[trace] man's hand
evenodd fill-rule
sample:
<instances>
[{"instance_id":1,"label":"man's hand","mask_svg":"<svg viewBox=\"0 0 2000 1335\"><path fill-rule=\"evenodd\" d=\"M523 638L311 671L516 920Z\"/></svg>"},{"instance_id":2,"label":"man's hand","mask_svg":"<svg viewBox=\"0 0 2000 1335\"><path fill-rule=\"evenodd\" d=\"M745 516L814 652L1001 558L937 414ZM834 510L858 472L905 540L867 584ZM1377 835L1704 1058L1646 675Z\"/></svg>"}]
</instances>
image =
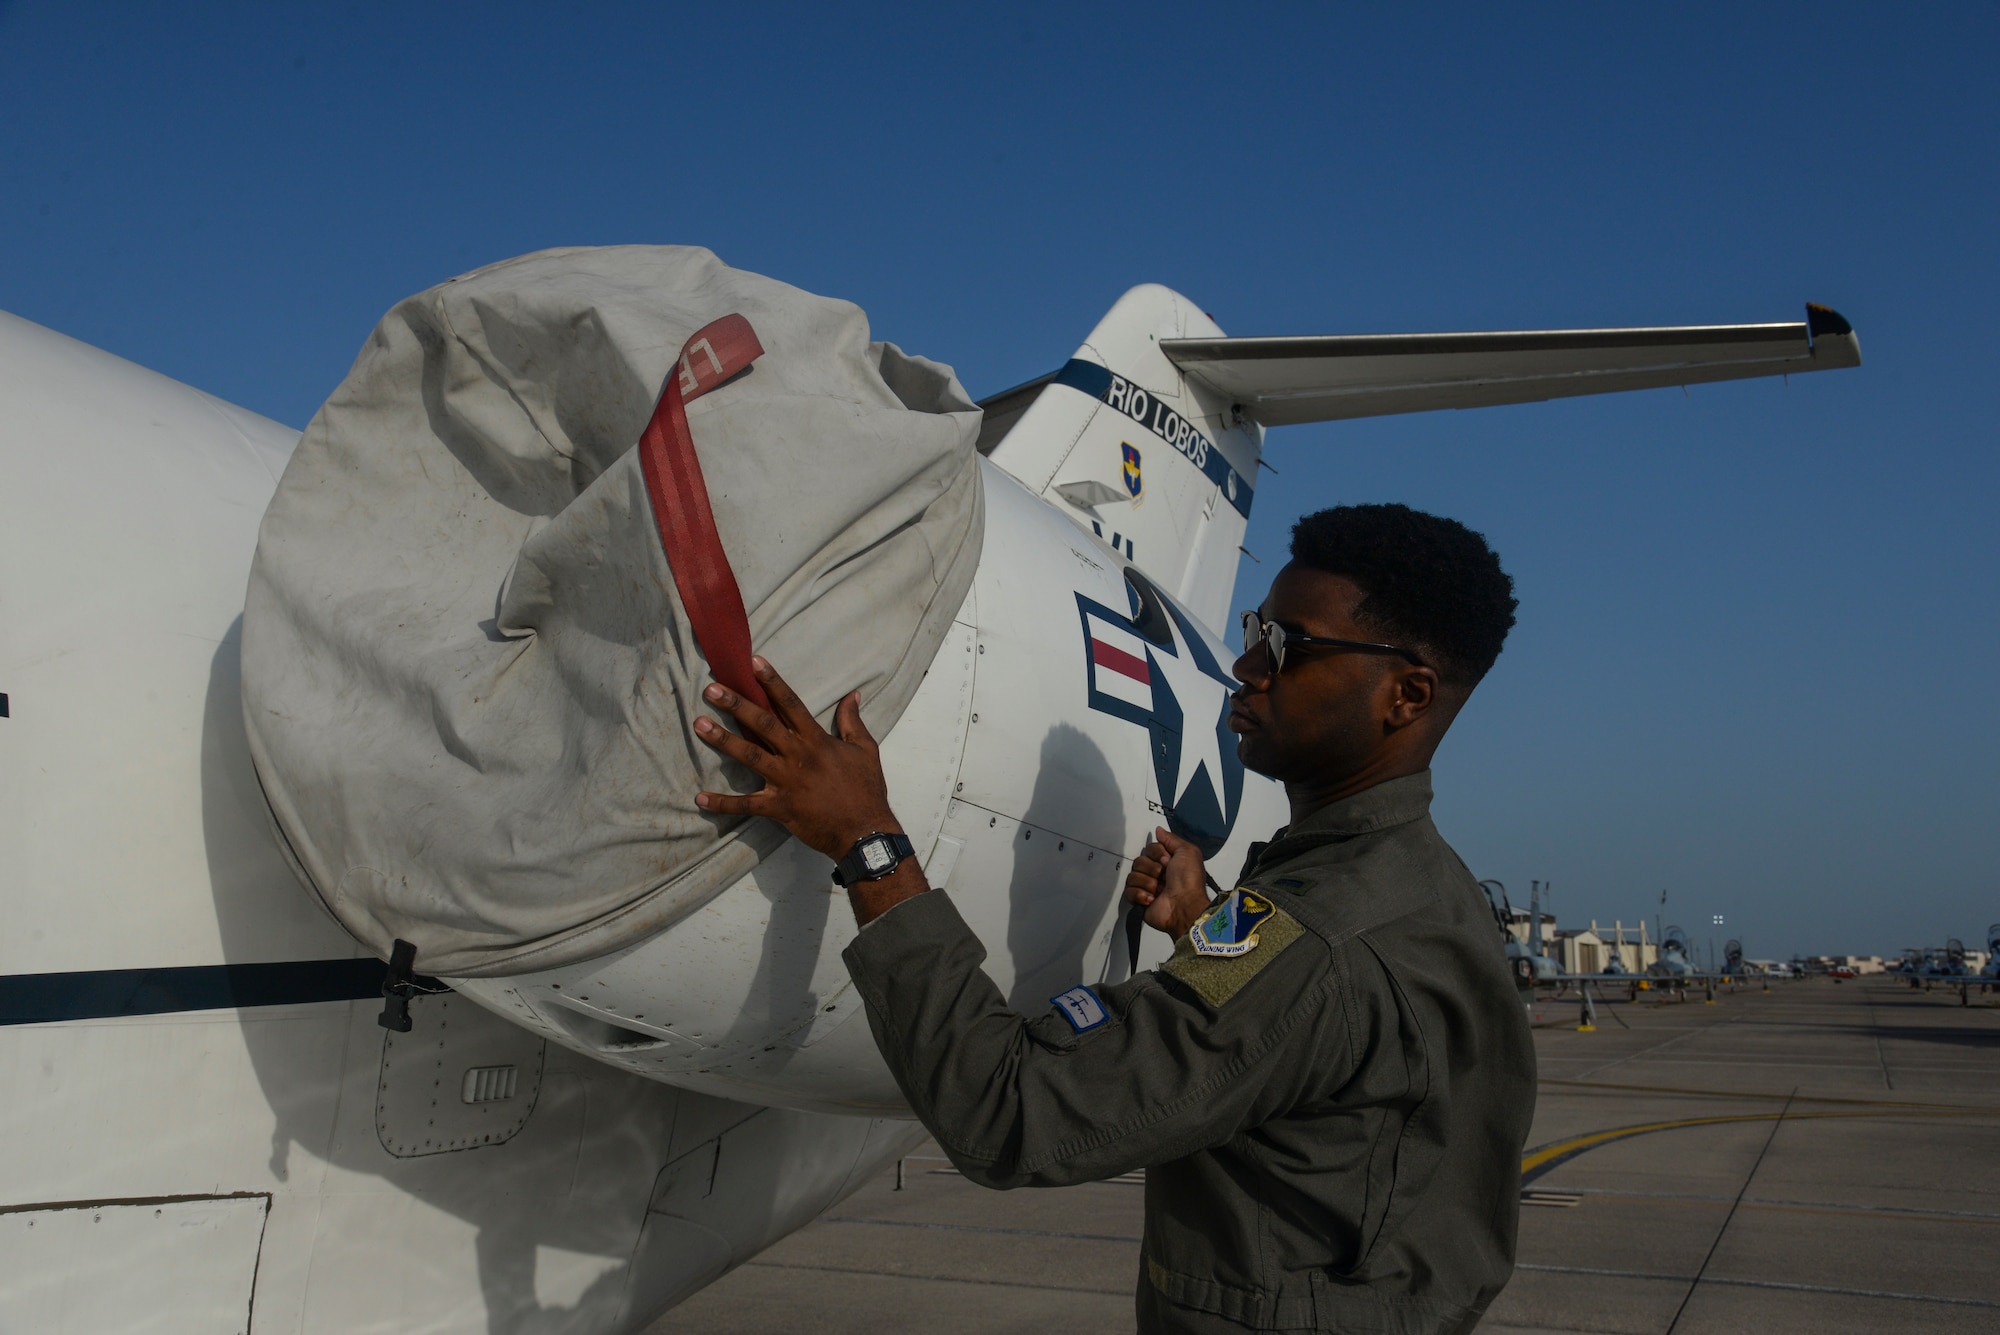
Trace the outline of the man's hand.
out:
<instances>
[{"instance_id":1,"label":"man's hand","mask_svg":"<svg viewBox=\"0 0 2000 1335\"><path fill-rule=\"evenodd\" d=\"M1155 837L1135 860L1125 886L1125 901L1145 907L1145 921L1178 941L1209 906L1203 859L1198 847L1163 828L1156 828Z\"/></svg>"},{"instance_id":2,"label":"man's hand","mask_svg":"<svg viewBox=\"0 0 2000 1335\"><path fill-rule=\"evenodd\" d=\"M802 842L836 862L867 834L904 832L890 808L877 745L860 718L858 693L850 693L835 709L836 737L822 728L797 695L763 657L751 662L773 705L769 712L717 683L703 692L709 703L732 716L745 733L739 738L704 716L693 724L703 742L761 776L765 785L759 792L737 795L702 792L695 799L702 810L727 815L763 816L778 822ZM928 889L913 857L888 877L850 887L856 918L865 923L895 903Z\"/></svg>"}]
</instances>

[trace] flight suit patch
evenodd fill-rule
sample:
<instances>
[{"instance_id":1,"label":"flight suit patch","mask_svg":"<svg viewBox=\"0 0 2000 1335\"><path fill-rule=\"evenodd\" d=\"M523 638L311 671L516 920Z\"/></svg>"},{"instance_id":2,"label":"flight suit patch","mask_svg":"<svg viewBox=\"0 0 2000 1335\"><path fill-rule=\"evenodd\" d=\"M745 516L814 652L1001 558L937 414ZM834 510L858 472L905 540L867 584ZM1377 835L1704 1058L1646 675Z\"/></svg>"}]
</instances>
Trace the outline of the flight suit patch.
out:
<instances>
[{"instance_id":1,"label":"flight suit patch","mask_svg":"<svg viewBox=\"0 0 2000 1335\"><path fill-rule=\"evenodd\" d=\"M1220 1007L1304 931L1297 921L1266 898L1240 887L1201 918L1185 937L1176 943L1174 956L1160 970L1191 988L1210 1006Z\"/></svg>"},{"instance_id":2,"label":"flight suit patch","mask_svg":"<svg viewBox=\"0 0 2000 1335\"><path fill-rule=\"evenodd\" d=\"M1277 909L1269 899L1239 886L1230 894L1221 898L1195 922L1187 936L1195 954L1216 957L1235 957L1248 954L1259 945L1258 929Z\"/></svg>"},{"instance_id":3,"label":"flight suit patch","mask_svg":"<svg viewBox=\"0 0 2000 1335\"><path fill-rule=\"evenodd\" d=\"M1076 1033L1080 1034L1097 1028L1107 1023L1109 1017L1100 1000L1090 987L1080 985L1049 999Z\"/></svg>"}]
</instances>

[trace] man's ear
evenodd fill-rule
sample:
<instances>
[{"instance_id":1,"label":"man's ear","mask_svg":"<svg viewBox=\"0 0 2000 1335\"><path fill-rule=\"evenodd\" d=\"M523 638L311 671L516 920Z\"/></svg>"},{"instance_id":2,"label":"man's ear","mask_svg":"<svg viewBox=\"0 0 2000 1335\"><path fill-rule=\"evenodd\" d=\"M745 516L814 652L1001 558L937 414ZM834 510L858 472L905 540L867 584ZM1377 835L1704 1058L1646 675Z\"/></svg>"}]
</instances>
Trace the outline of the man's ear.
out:
<instances>
[{"instance_id":1,"label":"man's ear","mask_svg":"<svg viewBox=\"0 0 2000 1335\"><path fill-rule=\"evenodd\" d=\"M1392 731L1406 727L1424 718L1439 706L1442 684L1436 670L1429 666L1409 665L1398 668L1393 678L1393 693L1385 720L1385 727Z\"/></svg>"}]
</instances>

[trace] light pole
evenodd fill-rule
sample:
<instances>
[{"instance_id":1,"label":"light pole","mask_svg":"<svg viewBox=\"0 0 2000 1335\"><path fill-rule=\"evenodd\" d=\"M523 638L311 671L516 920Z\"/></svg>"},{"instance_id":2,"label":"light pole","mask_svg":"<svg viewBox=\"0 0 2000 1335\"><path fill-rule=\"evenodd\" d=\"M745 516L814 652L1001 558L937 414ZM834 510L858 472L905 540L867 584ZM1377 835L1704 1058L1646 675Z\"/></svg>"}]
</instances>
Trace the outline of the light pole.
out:
<instances>
[{"instance_id":1,"label":"light pole","mask_svg":"<svg viewBox=\"0 0 2000 1335\"><path fill-rule=\"evenodd\" d=\"M1663 912L1656 912L1656 927L1655 946L1656 952L1661 952L1664 944L1663 927ZM1667 900L1667 890L1663 888L1660 894L1660 903L1662 910Z\"/></svg>"}]
</instances>

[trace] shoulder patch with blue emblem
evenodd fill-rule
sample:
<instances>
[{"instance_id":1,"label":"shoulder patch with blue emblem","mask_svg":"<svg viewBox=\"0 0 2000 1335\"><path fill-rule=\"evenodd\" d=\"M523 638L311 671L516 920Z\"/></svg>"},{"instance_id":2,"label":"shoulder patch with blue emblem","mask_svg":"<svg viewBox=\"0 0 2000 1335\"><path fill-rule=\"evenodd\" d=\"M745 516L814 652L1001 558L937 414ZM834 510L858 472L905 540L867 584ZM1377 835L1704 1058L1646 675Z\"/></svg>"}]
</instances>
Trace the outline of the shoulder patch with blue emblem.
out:
<instances>
[{"instance_id":1,"label":"shoulder patch with blue emblem","mask_svg":"<svg viewBox=\"0 0 2000 1335\"><path fill-rule=\"evenodd\" d=\"M1271 900L1239 886L1235 891L1217 901L1189 930L1188 939L1195 954L1209 957L1232 958L1248 954L1260 944L1259 929L1277 910Z\"/></svg>"},{"instance_id":2,"label":"shoulder patch with blue emblem","mask_svg":"<svg viewBox=\"0 0 2000 1335\"><path fill-rule=\"evenodd\" d=\"M1087 1032L1105 1024L1109 1017L1101 1001L1089 986L1080 985L1049 999L1077 1033Z\"/></svg>"},{"instance_id":3,"label":"shoulder patch with blue emblem","mask_svg":"<svg viewBox=\"0 0 2000 1335\"><path fill-rule=\"evenodd\" d=\"M1208 1005L1220 1007L1304 931L1298 922L1267 897L1240 886L1206 912L1176 945L1174 956L1160 970L1193 989Z\"/></svg>"}]
</instances>

